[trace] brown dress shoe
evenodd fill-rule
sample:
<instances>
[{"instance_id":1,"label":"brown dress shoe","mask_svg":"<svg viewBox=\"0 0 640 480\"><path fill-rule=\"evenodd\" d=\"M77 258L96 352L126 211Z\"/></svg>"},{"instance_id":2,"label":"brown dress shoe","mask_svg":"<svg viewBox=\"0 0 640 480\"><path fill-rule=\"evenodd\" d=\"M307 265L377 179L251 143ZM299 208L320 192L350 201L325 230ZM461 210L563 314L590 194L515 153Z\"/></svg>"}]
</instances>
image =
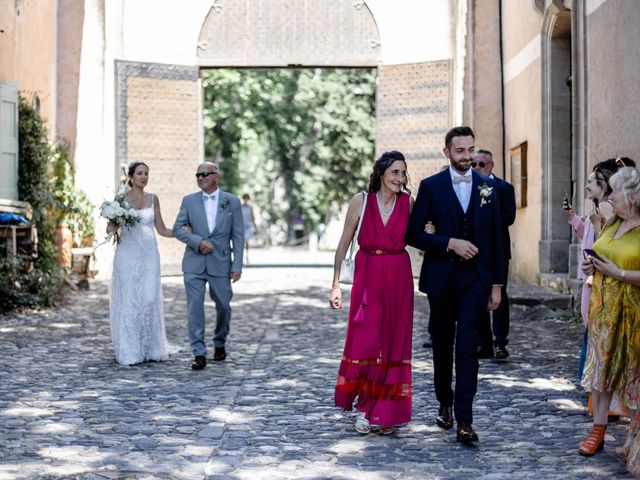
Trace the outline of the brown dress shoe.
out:
<instances>
[{"instance_id":1,"label":"brown dress shoe","mask_svg":"<svg viewBox=\"0 0 640 480\"><path fill-rule=\"evenodd\" d=\"M196 355L194 361L191 365L192 370L201 370L205 368L206 366L206 357L203 355Z\"/></svg>"},{"instance_id":2,"label":"brown dress shoe","mask_svg":"<svg viewBox=\"0 0 640 480\"><path fill-rule=\"evenodd\" d=\"M215 347L214 355L213 359L215 360L213 361L224 361L226 358L226 352L225 347Z\"/></svg>"},{"instance_id":3,"label":"brown dress shoe","mask_svg":"<svg viewBox=\"0 0 640 480\"><path fill-rule=\"evenodd\" d=\"M478 441L479 437L472 427L470 423L464 422L462 421L457 423L457 441L462 443L469 444Z\"/></svg>"},{"instance_id":4,"label":"brown dress shoe","mask_svg":"<svg viewBox=\"0 0 640 480\"><path fill-rule=\"evenodd\" d=\"M439 408L438 413L436 417L436 424L443 429L448 430L453 427L453 421L452 406L444 406L442 403Z\"/></svg>"}]
</instances>

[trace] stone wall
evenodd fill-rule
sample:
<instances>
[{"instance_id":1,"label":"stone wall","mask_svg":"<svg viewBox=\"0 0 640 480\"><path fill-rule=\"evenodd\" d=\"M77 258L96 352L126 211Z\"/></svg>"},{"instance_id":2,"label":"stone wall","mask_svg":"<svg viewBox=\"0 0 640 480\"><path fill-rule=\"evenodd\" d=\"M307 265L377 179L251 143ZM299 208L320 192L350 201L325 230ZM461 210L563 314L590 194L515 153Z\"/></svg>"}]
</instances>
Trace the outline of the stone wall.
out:
<instances>
[{"instance_id":1,"label":"stone wall","mask_svg":"<svg viewBox=\"0 0 640 480\"><path fill-rule=\"evenodd\" d=\"M161 205L163 220L168 227L173 226L183 195L198 190L194 175L198 165L202 160L202 132L200 114L200 94L197 67L183 67L127 62L117 62L117 95L118 163L125 165L133 161L143 161L150 167L150 179L147 190L157 195ZM163 275L179 274L184 245L172 238L158 237Z\"/></svg>"},{"instance_id":2,"label":"stone wall","mask_svg":"<svg viewBox=\"0 0 640 480\"><path fill-rule=\"evenodd\" d=\"M20 93L32 102L37 95L39 100L41 116L47 120L51 135L55 133L56 95L56 20L57 2L46 0L24 0L19 2L15 1L0 1L0 17L2 21L0 28L5 31L0 34L0 82L17 81Z\"/></svg>"},{"instance_id":3,"label":"stone wall","mask_svg":"<svg viewBox=\"0 0 640 480\"><path fill-rule=\"evenodd\" d=\"M640 30L638 26L640 19L640 1L615 1L609 0L590 14L587 20L588 67L589 71L587 94L589 107L588 154L589 167L602 160L618 156L628 156L640 163L640 142L638 142L638 130L640 123L640 97L637 92L640 81Z\"/></svg>"}]
</instances>

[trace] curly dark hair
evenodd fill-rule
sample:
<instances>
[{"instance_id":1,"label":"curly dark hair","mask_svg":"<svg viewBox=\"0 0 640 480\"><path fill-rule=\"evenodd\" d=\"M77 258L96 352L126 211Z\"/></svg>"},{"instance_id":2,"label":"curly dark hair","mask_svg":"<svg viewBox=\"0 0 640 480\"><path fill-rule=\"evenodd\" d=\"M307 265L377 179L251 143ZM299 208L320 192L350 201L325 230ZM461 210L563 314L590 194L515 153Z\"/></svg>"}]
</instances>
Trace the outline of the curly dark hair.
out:
<instances>
[{"instance_id":1,"label":"curly dark hair","mask_svg":"<svg viewBox=\"0 0 640 480\"><path fill-rule=\"evenodd\" d=\"M593 169L593 173L595 173L596 179L599 184L605 188L606 195L610 195L612 192L612 188L609 184L609 180L613 174L615 174L621 167L635 167L635 162L631 159L627 157L618 157L605 160L596 164Z\"/></svg>"},{"instance_id":2,"label":"curly dark hair","mask_svg":"<svg viewBox=\"0 0 640 480\"><path fill-rule=\"evenodd\" d=\"M373 169L370 178L368 189L369 192L374 193L380 190L381 186L381 178L386 170L396 161L400 161L404 162L406 168L406 160L403 154L398 151L389 151L382 154L376 161L373 166ZM412 192L406 187L409 182L408 172L407 174L407 180L403 186L403 190L409 194Z\"/></svg>"},{"instance_id":3,"label":"curly dark hair","mask_svg":"<svg viewBox=\"0 0 640 480\"><path fill-rule=\"evenodd\" d=\"M128 175L129 179L127 182L130 187L134 186L133 185L131 179L133 176L137 167L141 165L145 166L148 170L150 170L148 166L145 162L139 161L134 161L129 164L127 171L127 177Z\"/></svg>"}]
</instances>

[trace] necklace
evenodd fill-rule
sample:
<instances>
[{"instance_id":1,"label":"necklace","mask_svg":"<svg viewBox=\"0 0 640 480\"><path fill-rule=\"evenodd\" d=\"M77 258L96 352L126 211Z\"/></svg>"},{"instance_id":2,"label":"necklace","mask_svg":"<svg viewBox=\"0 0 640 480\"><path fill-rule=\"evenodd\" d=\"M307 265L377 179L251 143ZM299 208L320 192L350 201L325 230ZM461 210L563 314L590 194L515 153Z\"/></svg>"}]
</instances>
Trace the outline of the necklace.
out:
<instances>
[{"instance_id":1,"label":"necklace","mask_svg":"<svg viewBox=\"0 0 640 480\"><path fill-rule=\"evenodd\" d=\"M393 196L393 203L389 211L387 212L383 210L378 194L376 194L376 198L380 214L385 217L390 217L394 210L396 201L396 195Z\"/></svg>"}]
</instances>

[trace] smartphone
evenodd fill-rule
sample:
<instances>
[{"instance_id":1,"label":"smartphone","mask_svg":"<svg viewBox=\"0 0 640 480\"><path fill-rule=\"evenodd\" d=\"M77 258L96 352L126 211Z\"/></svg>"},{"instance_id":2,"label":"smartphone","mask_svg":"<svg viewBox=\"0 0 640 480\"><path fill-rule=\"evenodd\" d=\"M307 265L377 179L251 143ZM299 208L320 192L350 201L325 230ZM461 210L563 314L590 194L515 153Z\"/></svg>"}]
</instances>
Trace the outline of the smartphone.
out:
<instances>
[{"instance_id":1,"label":"smartphone","mask_svg":"<svg viewBox=\"0 0 640 480\"><path fill-rule=\"evenodd\" d=\"M566 210L571 210L571 206L569 202L569 198L568 194L565 194L563 201L563 209Z\"/></svg>"},{"instance_id":2,"label":"smartphone","mask_svg":"<svg viewBox=\"0 0 640 480\"><path fill-rule=\"evenodd\" d=\"M588 248L583 250L584 253L589 256L597 259L601 261L604 260L592 249L588 249Z\"/></svg>"}]
</instances>

